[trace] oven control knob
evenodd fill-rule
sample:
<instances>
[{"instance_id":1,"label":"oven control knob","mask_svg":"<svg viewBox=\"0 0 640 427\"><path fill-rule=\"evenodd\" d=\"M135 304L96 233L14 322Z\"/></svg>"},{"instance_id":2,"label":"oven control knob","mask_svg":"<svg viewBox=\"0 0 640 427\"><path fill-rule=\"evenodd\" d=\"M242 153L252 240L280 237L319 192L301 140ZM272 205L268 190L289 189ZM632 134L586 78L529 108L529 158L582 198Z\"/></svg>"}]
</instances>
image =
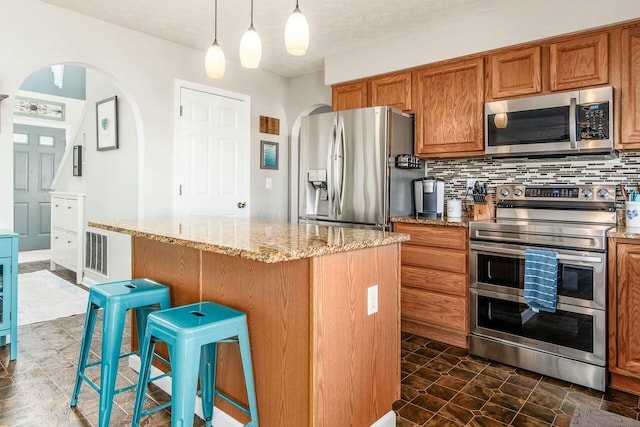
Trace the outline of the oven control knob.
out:
<instances>
[{"instance_id":1,"label":"oven control knob","mask_svg":"<svg viewBox=\"0 0 640 427\"><path fill-rule=\"evenodd\" d=\"M514 195L519 197L520 196L521 196L523 192L522 193L522 189L518 188L514 190Z\"/></svg>"},{"instance_id":2,"label":"oven control knob","mask_svg":"<svg viewBox=\"0 0 640 427\"><path fill-rule=\"evenodd\" d=\"M593 194L593 191L591 189L587 188L583 190L583 194L585 198L592 198Z\"/></svg>"},{"instance_id":3,"label":"oven control knob","mask_svg":"<svg viewBox=\"0 0 640 427\"><path fill-rule=\"evenodd\" d=\"M599 190L598 195L601 198L605 199L609 198L609 191L605 188L603 188Z\"/></svg>"},{"instance_id":4,"label":"oven control knob","mask_svg":"<svg viewBox=\"0 0 640 427\"><path fill-rule=\"evenodd\" d=\"M508 188L502 188L500 192L503 197L507 197L508 196L510 192Z\"/></svg>"}]
</instances>

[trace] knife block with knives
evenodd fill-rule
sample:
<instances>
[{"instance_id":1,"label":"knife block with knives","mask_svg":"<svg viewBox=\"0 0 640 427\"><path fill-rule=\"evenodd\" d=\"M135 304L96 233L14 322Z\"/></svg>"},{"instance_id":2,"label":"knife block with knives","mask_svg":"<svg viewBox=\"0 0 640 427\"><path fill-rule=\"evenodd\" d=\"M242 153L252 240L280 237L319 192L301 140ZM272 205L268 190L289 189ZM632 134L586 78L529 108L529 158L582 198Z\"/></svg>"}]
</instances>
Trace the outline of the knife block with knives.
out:
<instances>
[{"instance_id":1,"label":"knife block with knives","mask_svg":"<svg viewBox=\"0 0 640 427\"><path fill-rule=\"evenodd\" d=\"M473 216L474 220L487 220L493 218L495 213L492 195L489 195L487 191L487 185L476 182L472 192L474 201L473 210Z\"/></svg>"}]
</instances>

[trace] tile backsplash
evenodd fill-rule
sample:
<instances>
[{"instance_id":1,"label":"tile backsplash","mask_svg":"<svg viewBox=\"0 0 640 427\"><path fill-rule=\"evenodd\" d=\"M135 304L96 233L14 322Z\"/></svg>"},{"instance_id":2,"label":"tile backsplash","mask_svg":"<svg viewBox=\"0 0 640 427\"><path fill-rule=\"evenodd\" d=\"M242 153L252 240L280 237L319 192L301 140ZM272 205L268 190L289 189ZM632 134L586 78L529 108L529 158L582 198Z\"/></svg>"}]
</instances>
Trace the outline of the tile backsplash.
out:
<instances>
[{"instance_id":1,"label":"tile backsplash","mask_svg":"<svg viewBox=\"0 0 640 427\"><path fill-rule=\"evenodd\" d=\"M577 158L573 160L557 159L533 160L523 159L518 161L483 158L440 160L426 160L428 175L444 179L445 183L445 199L456 198L465 200L466 178L473 178L482 182L486 182L489 188L489 193L494 194L497 185L514 183L532 185L554 184L558 185L581 184L623 184L627 189L634 188L640 184L640 152L624 152L619 154L619 158L609 159L588 158L584 160ZM617 204L622 207L623 198L618 188L616 188L616 196ZM472 202L471 197L467 201Z\"/></svg>"}]
</instances>

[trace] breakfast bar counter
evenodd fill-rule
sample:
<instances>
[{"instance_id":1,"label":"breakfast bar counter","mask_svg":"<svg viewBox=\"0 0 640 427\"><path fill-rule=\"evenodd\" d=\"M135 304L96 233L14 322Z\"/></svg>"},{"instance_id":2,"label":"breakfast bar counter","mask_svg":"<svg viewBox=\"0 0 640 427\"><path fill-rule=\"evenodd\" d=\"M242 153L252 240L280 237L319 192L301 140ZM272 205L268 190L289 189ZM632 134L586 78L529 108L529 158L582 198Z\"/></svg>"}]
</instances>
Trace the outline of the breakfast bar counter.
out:
<instances>
[{"instance_id":1,"label":"breakfast bar counter","mask_svg":"<svg viewBox=\"0 0 640 427\"><path fill-rule=\"evenodd\" d=\"M218 217L192 217L184 218L91 222L88 226L132 235L132 276L145 277L170 286L173 306L202 301L213 301L244 311L248 317L260 426L369 426L373 424L396 426L391 404L400 397L400 243L408 239L408 235L370 230L302 224L279 223ZM221 343L218 358L217 383L225 393L245 403L246 397L237 347ZM217 401L215 406L242 422L248 422L245 414L225 401ZM369 314L368 294L377 284L377 311ZM134 330L132 346L136 347Z\"/></svg>"}]
</instances>

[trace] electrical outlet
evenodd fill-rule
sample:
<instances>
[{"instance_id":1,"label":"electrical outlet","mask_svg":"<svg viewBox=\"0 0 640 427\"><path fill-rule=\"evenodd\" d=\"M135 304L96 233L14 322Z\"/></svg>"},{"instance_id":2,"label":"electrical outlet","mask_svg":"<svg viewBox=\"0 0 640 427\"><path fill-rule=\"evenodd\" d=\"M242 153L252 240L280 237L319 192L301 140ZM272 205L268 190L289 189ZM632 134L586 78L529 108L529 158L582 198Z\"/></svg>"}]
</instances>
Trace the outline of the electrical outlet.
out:
<instances>
[{"instance_id":1,"label":"electrical outlet","mask_svg":"<svg viewBox=\"0 0 640 427\"><path fill-rule=\"evenodd\" d=\"M471 179L471 178L466 180L466 186L467 194L471 194L475 184L477 180L475 179Z\"/></svg>"},{"instance_id":2,"label":"electrical outlet","mask_svg":"<svg viewBox=\"0 0 640 427\"><path fill-rule=\"evenodd\" d=\"M378 311L378 285L374 285L367 289L367 315L372 315Z\"/></svg>"}]
</instances>

